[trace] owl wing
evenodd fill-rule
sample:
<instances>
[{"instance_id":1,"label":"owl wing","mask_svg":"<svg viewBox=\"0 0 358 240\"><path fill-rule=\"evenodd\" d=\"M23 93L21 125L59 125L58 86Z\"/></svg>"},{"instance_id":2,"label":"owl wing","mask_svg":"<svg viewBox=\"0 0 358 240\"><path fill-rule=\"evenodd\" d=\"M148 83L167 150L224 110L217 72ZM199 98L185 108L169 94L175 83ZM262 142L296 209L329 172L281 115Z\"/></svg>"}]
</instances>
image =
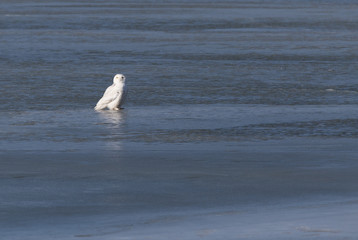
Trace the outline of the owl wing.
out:
<instances>
[{"instance_id":1,"label":"owl wing","mask_svg":"<svg viewBox=\"0 0 358 240\"><path fill-rule=\"evenodd\" d=\"M120 93L118 91L114 86L115 85L112 85L108 87L103 95L103 96L98 102L95 108L96 110L100 110L106 108L108 104L116 99Z\"/></svg>"}]
</instances>

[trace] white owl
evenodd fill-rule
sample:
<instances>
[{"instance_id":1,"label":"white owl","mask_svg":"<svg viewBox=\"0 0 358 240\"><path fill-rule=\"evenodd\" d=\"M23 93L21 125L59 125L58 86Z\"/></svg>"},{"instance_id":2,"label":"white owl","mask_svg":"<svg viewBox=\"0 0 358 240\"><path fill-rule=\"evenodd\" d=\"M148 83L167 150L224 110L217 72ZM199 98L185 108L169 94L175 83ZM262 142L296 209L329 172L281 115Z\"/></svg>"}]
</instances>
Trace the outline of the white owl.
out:
<instances>
[{"instance_id":1,"label":"white owl","mask_svg":"<svg viewBox=\"0 0 358 240\"><path fill-rule=\"evenodd\" d=\"M116 74L113 79L113 84L107 88L103 95L103 96L98 102L94 109L97 110L101 110L107 108L110 110L119 110L123 104L126 97L127 92L125 84L125 76L122 74Z\"/></svg>"}]
</instances>

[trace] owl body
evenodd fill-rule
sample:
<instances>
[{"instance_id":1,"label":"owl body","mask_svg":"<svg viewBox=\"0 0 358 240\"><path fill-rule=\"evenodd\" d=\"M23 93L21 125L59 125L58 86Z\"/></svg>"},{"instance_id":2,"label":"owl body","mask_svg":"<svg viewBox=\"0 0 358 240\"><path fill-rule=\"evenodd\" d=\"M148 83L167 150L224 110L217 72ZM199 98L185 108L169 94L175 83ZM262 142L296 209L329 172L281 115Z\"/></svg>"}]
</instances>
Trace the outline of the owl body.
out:
<instances>
[{"instance_id":1,"label":"owl body","mask_svg":"<svg viewBox=\"0 0 358 240\"><path fill-rule=\"evenodd\" d=\"M116 74L114 77L112 85L108 87L103 95L103 97L99 100L94 109L97 110L102 110L106 108L110 110L119 110L124 103L124 101L126 97L127 91L125 83L125 76L122 74Z\"/></svg>"}]
</instances>

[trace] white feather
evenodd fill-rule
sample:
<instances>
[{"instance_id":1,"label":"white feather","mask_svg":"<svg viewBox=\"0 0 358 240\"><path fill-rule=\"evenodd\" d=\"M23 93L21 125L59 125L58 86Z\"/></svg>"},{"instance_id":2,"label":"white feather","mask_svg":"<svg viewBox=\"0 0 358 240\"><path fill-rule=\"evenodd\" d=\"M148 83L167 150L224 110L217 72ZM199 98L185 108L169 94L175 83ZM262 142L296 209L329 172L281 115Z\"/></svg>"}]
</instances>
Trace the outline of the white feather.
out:
<instances>
[{"instance_id":1,"label":"white feather","mask_svg":"<svg viewBox=\"0 0 358 240\"><path fill-rule=\"evenodd\" d=\"M113 84L107 88L103 96L98 102L94 109L97 110L101 110L107 108L111 110L119 110L122 105L123 105L126 95L127 92L125 84L125 76L121 74L116 74L113 80Z\"/></svg>"}]
</instances>

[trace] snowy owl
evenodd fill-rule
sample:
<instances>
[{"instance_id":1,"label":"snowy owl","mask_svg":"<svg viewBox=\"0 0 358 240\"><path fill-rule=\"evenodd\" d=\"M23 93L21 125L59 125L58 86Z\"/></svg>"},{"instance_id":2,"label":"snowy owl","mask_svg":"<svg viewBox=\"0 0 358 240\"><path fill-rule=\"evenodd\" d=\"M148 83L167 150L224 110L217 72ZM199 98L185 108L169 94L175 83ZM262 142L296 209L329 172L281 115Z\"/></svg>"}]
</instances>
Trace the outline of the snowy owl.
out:
<instances>
[{"instance_id":1,"label":"snowy owl","mask_svg":"<svg viewBox=\"0 0 358 240\"><path fill-rule=\"evenodd\" d=\"M122 74L116 74L113 79L113 84L106 89L103 96L98 102L94 109L97 110L101 110L106 108L106 107L110 110L119 110L122 105L123 105L127 92L125 84L125 76Z\"/></svg>"}]
</instances>

